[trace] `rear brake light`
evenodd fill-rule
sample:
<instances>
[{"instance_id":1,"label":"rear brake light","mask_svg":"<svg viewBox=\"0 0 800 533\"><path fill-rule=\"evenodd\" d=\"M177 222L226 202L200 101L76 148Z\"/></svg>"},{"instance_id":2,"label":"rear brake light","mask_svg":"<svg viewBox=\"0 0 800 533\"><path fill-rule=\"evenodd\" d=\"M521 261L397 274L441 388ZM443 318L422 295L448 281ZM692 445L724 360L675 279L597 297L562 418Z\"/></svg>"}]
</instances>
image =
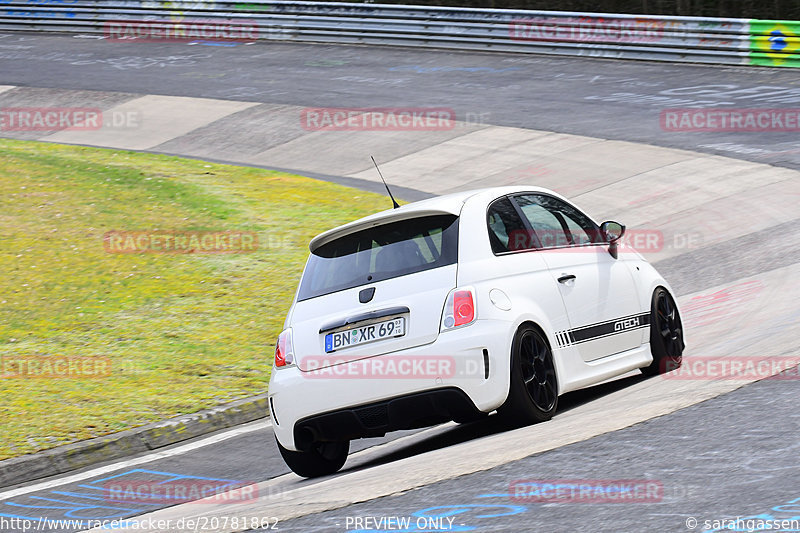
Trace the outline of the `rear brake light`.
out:
<instances>
[{"instance_id":1,"label":"rear brake light","mask_svg":"<svg viewBox=\"0 0 800 533\"><path fill-rule=\"evenodd\" d=\"M275 367L281 367L292 364L294 360L292 337L291 328L289 328L281 332L277 340L274 361Z\"/></svg>"},{"instance_id":2,"label":"rear brake light","mask_svg":"<svg viewBox=\"0 0 800 533\"><path fill-rule=\"evenodd\" d=\"M443 315L441 329L445 330L467 325L474 322L476 315L474 290L471 288L457 288L449 293L445 303L445 307Z\"/></svg>"}]
</instances>

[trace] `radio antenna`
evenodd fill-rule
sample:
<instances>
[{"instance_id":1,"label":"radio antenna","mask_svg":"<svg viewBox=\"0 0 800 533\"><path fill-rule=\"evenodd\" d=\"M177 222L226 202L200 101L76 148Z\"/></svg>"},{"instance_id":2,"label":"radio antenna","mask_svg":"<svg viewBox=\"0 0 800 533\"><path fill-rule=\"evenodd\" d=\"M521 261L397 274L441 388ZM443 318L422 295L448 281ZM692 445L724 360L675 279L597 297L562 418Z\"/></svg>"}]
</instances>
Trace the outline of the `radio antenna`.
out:
<instances>
[{"instance_id":1,"label":"radio antenna","mask_svg":"<svg viewBox=\"0 0 800 533\"><path fill-rule=\"evenodd\" d=\"M393 208L399 208L400 206L396 201L391 192L373 156L370 156L373 163L380 176L383 183L391 199L393 204Z\"/></svg>"}]
</instances>

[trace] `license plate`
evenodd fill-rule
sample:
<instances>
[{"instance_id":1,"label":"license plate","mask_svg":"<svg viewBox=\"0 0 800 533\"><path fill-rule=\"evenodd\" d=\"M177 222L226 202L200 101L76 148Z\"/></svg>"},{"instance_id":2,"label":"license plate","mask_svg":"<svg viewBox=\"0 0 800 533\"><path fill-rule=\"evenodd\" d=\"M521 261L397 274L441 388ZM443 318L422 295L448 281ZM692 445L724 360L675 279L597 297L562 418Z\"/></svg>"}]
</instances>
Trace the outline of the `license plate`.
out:
<instances>
[{"instance_id":1,"label":"license plate","mask_svg":"<svg viewBox=\"0 0 800 533\"><path fill-rule=\"evenodd\" d=\"M328 353L345 348L373 342L384 339L398 337L405 335L405 318L399 317L390 320L359 327L344 331L338 332L330 333L325 336L325 351Z\"/></svg>"}]
</instances>

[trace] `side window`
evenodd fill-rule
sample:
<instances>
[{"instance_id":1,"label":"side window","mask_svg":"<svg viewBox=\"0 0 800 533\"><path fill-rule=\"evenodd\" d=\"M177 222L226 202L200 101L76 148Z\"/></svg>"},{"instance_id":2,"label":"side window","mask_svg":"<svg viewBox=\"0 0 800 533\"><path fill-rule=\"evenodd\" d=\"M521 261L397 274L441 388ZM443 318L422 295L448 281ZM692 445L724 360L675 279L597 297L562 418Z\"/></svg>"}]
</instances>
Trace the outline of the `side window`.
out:
<instances>
[{"instance_id":1,"label":"side window","mask_svg":"<svg viewBox=\"0 0 800 533\"><path fill-rule=\"evenodd\" d=\"M490 204L487 214L487 225L492 251L496 254L511 251L522 250L536 247L538 243L533 241L530 233L526 229L515 207L508 198L502 198Z\"/></svg>"},{"instance_id":2,"label":"side window","mask_svg":"<svg viewBox=\"0 0 800 533\"><path fill-rule=\"evenodd\" d=\"M587 244L599 241L592 237L598 235L599 229L595 229L592 227L584 228L581 224L580 219L577 219L569 213L564 213L564 219L568 227L569 234L576 245Z\"/></svg>"},{"instance_id":3,"label":"side window","mask_svg":"<svg viewBox=\"0 0 800 533\"><path fill-rule=\"evenodd\" d=\"M600 242L598 228L588 217L568 204L556 198L547 195L531 194L518 196L514 198L544 248L586 244L594 242Z\"/></svg>"}]
</instances>

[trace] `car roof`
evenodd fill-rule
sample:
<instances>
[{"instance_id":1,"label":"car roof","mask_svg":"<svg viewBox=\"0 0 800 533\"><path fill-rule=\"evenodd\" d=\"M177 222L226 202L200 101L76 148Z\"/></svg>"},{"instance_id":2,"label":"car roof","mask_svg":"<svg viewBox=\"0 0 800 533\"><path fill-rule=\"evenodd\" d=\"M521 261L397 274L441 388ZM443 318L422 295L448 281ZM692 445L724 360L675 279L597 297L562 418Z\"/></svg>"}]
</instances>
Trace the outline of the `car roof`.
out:
<instances>
[{"instance_id":1,"label":"car roof","mask_svg":"<svg viewBox=\"0 0 800 533\"><path fill-rule=\"evenodd\" d=\"M392 222L424 216L447 214L460 215L463 204L473 197L483 197L488 202L501 196L523 192L543 192L560 196L552 191L540 187L526 186L504 186L461 191L406 204L398 208L381 211L324 232L313 238L309 244L309 248L312 252L319 247L340 237L368 228Z\"/></svg>"}]
</instances>

